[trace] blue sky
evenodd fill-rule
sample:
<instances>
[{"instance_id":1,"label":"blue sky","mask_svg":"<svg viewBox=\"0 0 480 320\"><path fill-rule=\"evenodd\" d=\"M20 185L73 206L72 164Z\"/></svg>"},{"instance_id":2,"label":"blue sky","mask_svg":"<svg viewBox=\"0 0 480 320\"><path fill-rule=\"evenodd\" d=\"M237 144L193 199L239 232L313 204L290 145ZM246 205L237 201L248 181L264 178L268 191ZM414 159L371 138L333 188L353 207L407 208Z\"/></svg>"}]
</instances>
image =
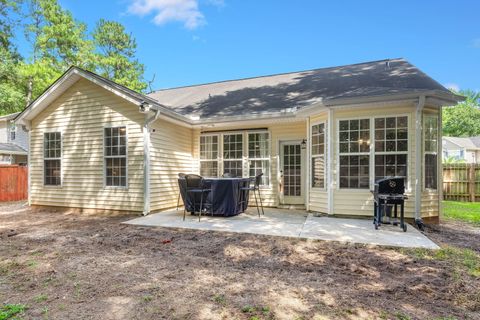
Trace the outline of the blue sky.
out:
<instances>
[{"instance_id":1,"label":"blue sky","mask_svg":"<svg viewBox=\"0 0 480 320\"><path fill-rule=\"evenodd\" d=\"M480 90L480 25L479 21L480 1L473 0L455 1L324 1L184 0L115 0L111 1L91 0L60 0L61 4L72 12L77 19L87 23L91 30L100 17L120 21L136 37L138 44L138 58L146 67L146 78L151 79L155 73L154 89L316 68L389 58L404 57L444 85Z\"/></svg>"}]
</instances>

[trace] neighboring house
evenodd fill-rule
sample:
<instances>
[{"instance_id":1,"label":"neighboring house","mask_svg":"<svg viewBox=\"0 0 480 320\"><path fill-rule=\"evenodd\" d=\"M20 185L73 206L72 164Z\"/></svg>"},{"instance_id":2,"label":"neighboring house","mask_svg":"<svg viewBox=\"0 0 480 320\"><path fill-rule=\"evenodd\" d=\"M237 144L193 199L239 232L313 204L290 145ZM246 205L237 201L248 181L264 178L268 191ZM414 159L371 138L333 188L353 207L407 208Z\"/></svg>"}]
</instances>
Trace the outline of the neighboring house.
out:
<instances>
[{"instance_id":1,"label":"neighboring house","mask_svg":"<svg viewBox=\"0 0 480 320\"><path fill-rule=\"evenodd\" d=\"M478 137L467 137L463 138L459 137L443 137L442 141L443 149L443 160L449 159L462 160L468 163L475 163L480 164L480 136Z\"/></svg>"},{"instance_id":2,"label":"neighboring house","mask_svg":"<svg viewBox=\"0 0 480 320\"><path fill-rule=\"evenodd\" d=\"M17 117L16 121L30 129L30 204L100 210L122 210L148 213L175 207L178 195L177 174L181 172L216 176L228 171L245 177L264 172L262 195L267 206L300 205L309 211L346 216L371 216L373 209L372 189L376 180L388 176L405 176L407 181L406 216L434 220L438 219L441 199L441 135L439 114L442 106L455 105L462 97L455 95L405 60L393 59L342 66L162 90L143 95L84 70L72 67Z\"/></svg>"},{"instance_id":3,"label":"neighboring house","mask_svg":"<svg viewBox=\"0 0 480 320\"><path fill-rule=\"evenodd\" d=\"M28 133L23 129L21 125L17 125L13 120L19 113L0 116L0 164L19 164L26 165L28 156Z\"/></svg>"}]
</instances>

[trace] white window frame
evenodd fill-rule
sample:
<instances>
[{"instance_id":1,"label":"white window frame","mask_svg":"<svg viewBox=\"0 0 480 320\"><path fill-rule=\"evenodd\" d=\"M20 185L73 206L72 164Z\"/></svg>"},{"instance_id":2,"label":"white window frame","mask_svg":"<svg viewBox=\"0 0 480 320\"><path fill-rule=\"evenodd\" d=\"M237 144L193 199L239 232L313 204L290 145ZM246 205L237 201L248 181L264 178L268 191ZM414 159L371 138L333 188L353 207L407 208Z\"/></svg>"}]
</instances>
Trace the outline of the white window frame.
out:
<instances>
[{"instance_id":1,"label":"white window frame","mask_svg":"<svg viewBox=\"0 0 480 320\"><path fill-rule=\"evenodd\" d=\"M123 189L128 190L129 184L129 167L128 136L129 136L128 131L128 126L125 124L110 124L102 127L102 135L103 169L103 185L105 189ZM109 156L105 155L105 129L121 128L125 126L125 135L126 151L125 156ZM121 158L125 157L126 165L126 182L125 186L110 186L106 184L106 167L107 169L106 162L106 158Z\"/></svg>"},{"instance_id":2,"label":"white window frame","mask_svg":"<svg viewBox=\"0 0 480 320\"><path fill-rule=\"evenodd\" d=\"M198 166L198 170L200 174L201 172L201 162L217 162L217 177L220 176L221 167L220 169L221 160L220 162L221 156L223 140L222 138L221 140L221 135L217 133L204 133L206 134L201 134L198 139L198 160L199 158ZM210 137L216 136L217 138L217 158L201 159L201 139L202 137L206 137L208 136L212 136Z\"/></svg>"},{"instance_id":3,"label":"white window frame","mask_svg":"<svg viewBox=\"0 0 480 320\"><path fill-rule=\"evenodd\" d=\"M242 177L245 176L245 159L247 156L245 153L245 134L242 132L233 132L229 133L223 133L221 136L221 145L222 155L221 153L222 164L221 162L222 171L218 173L219 177L223 175L225 170L225 162L240 162L240 166L242 174ZM225 137L228 136L241 136L241 150L240 150L242 154L240 158L225 158Z\"/></svg>"},{"instance_id":4,"label":"white window frame","mask_svg":"<svg viewBox=\"0 0 480 320\"><path fill-rule=\"evenodd\" d=\"M407 150L407 183L406 188L407 192L411 192L411 182L409 176L411 165L411 147L413 142L410 137L411 135L411 115L408 113L394 113L392 114L384 114L372 116L345 117L336 119L336 161L337 163L335 167L337 172L336 177L336 185L338 190L358 192L365 192L373 189L375 182L375 142L375 133L374 122L375 118L400 117L407 117L408 129ZM340 141L339 137L340 129L340 121L366 119L368 118L370 122L370 144L368 153L340 153ZM340 188L340 155L369 155L369 177L370 185L369 189L361 188Z\"/></svg>"},{"instance_id":5,"label":"white window frame","mask_svg":"<svg viewBox=\"0 0 480 320\"><path fill-rule=\"evenodd\" d=\"M337 172L337 187L339 190L354 191L364 192L372 189L373 182L372 173L372 134L374 134L374 131L372 127L372 116L359 116L355 117L341 118L337 119L336 127L337 141L337 164L336 168ZM365 119L369 119L369 129L370 143L368 152L356 152L340 153L340 121L361 120ZM364 155L369 155L369 188L344 188L340 187L340 156L361 156Z\"/></svg>"},{"instance_id":6,"label":"white window frame","mask_svg":"<svg viewBox=\"0 0 480 320\"><path fill-rule=\"evenodd\" d=\"M43 143L42 154L43 154L42 158L43 166L42 175L43 187L50 188L61 188L63 187L64 177L63 173L64 171L62 158L63 156L63 131L61 130L57 130L53 131L47 131L43 132ZM46 168L45 164L45 160L60 160L60 184L56 185L47 185L45 182L45 172ZM45 157L45 135L51 133L60 133L60 157L56 157L52 158L48 157Z\"/></svg>"},{"instance_id":7,"label":"white window frame","mask_svg":"<svg viewBox=\"0 0 480 320\"><path fill-rule=\"evenodd\" d=\"M406 186L410 184L409 174L410 168L410 156L409 158L410 152L410 118L408 114L396 114L394 115L376 116L372 119L373 125L374 134L372 138L373 143L371 148L373 149L373 158L374 156L373 163L374 166L373 171L373 180L375 184L375 175L376 177L375 171L376 167L375 162L375 156L378 155L402 155L402 154L406 155L406 174L405 178L406 178L407 185L405 185L406 189L410 189ZM377 119L396 118L401 117L407 117L407 151L382 151L377 152L375 149L376 140L375 137L375 120ZM397 138L393 141L397 142ZM386 139L382 141L387 141ZM386 146L385 149L386 150Z\"/></svg>"},{"instance_id":8,"label":"white window frame","mask_svg":"<svg viewBox=\"0 0 480 320\"><path fill-rule=\"evenodd\" d=\"M310 162L309 160L310 167L309 171L310 171L309 177L308 182L309 180L309 188L317 190L327 190L327 172L328 168L327 163L327 143L329 143L328 136L327 121L323 120L321 121L312 122L310 126L310 137L308 137L310 142L309 146L310 150ZM312 129L314 126L324 124L324 151L323 155L324 159L324 187L314 187L313 184L313 170L312 172L313 158L323 156L321 155L313 155L313 141L312 134L313 130Z\"/></svg>"},{"instance_id":9,"label":"white window frame","mask_svg":"<svg viewBox=\"0 0 480 320\"><path fill-rule=\"evenodd\" d=\"M422 173L422 185L424 191L438 191L439 187L439 181L438 177L439 173L439 168L438 163L439 161L438 156L438 152L439 146L441 142L440 135L440 114L432 112L423 112L422 117L422 148L423 155L422 156L422 164L423 168ZM426 119L427 117L436 118L437 132L437 143L436 147L434 151L425 151L425 134L426 132L425 127ZM437 164L436 181L436 188L428 188L426 185L426 154L435 155L437 156L436 166Z\"/></svg>"},{"instance_id":10,"label":"white window frame","mask_svg":"<svg viewBox=\"0 0 480 320\"><path fill-rule=\"evenodd\" d=\"M9 133L8 140L11 141L15 141L17 137L17 127L15 123L13 122L11 122L9 126L9 130L8 135ZM13 139L12 137L13 135Z\"/></svg>"},{"instance_id":11,"label":"white window frame","mask_svg":"<svg viewBox=\"0 0 480 320\"><path fill-rule=\"evenodd\" d=\"M272 172L271 149L271 133L267 130L251 130L246 132L247 141L245 150L244 154L246 159L246 173L243 174L249 177L250 173L250 161L269 161L269 172L263 172L264 175L268 174L268 184L262 185L261 183L260 187L265 188L270 188L272 181L272 177L271 172ZM268 135L267 144L267 157L257 158L250 158L249 153L248 147L249 143L249 134L258 134L263 133Z\"/></svg>"},{"instance_id":12,"label":"white window frame","mask_svg":"<svg viewBox=\"0 0 480 320\"><path fill-rule=\"evenodd\" d=\"M209 132L201 133L198 138L198 169L200 174L201 162L204 161L217 161L217 169L218 167L217 177L221 177L224 170L224 160L223 156L224 148L224 135L241 134L243 135L242 142L243 146L242 167L242 174L244 178L248 178L250 173L250 160L265 160L269 161L269 184L259 186L262 188L271 188L272 182L272 158L271 154L272 150L271 146L271 134L270 130L260 129L253 129L249 130L216 132ZM248 153L248 135L252 133L264 133L268 134L268 158L254 158L250 159ZM201 137L205 136L217 136L218 142L217 159L201 159L200 152ZM232 160L234 161L239 159L227 159L227 161ZM264 174L268 174L265 171Z\"/></svg>"}]
</instances>

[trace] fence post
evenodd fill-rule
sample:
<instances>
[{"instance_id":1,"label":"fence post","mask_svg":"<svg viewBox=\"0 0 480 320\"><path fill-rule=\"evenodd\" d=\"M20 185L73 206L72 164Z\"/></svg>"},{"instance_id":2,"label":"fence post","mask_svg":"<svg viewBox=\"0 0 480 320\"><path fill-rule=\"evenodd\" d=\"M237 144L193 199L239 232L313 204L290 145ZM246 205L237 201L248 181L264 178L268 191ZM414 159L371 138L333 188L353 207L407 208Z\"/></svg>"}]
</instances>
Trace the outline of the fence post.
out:
<instances>
[{"instance_id":1,"label":"fence post","mask_svg":"<svg viewBox=\"0 0 480 320\"><path fill-rule=\"evenodd\" d=\"M476 190L475 185L475 164L473 163L472 162L469 166L469 175L468 173L469 181L469 188L468 186L469 192L470 202L475 202L476 198L475 200L476 195L475 194Z\"/></svg>"}]
</instances>

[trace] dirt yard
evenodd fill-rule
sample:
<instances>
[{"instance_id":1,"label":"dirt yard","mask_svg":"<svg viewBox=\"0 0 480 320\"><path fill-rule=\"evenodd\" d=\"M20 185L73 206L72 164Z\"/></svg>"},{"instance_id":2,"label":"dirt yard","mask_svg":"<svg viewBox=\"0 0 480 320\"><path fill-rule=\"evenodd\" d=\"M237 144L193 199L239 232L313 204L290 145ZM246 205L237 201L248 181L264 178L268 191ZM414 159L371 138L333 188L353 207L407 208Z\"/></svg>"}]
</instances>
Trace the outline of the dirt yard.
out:
<instances>
[{"instance_id":1,"label":"dirt yard","mask_svg":"<svg viewBox=\"0 0 480 320\"><path fill-rule=\"evenodd\" d=\"M129 226L120 224L127 217L92 217L43 211L33 212L22 203L0 205L0 305L22 304L27 307L20 318L29 319L324 319L480 319L480 231L472 227L449 224L427 229L426 234L443 247L440 251L395 249L342 244L331 242L295 240L275 237Z\"/></svg>"}]
</instances>

